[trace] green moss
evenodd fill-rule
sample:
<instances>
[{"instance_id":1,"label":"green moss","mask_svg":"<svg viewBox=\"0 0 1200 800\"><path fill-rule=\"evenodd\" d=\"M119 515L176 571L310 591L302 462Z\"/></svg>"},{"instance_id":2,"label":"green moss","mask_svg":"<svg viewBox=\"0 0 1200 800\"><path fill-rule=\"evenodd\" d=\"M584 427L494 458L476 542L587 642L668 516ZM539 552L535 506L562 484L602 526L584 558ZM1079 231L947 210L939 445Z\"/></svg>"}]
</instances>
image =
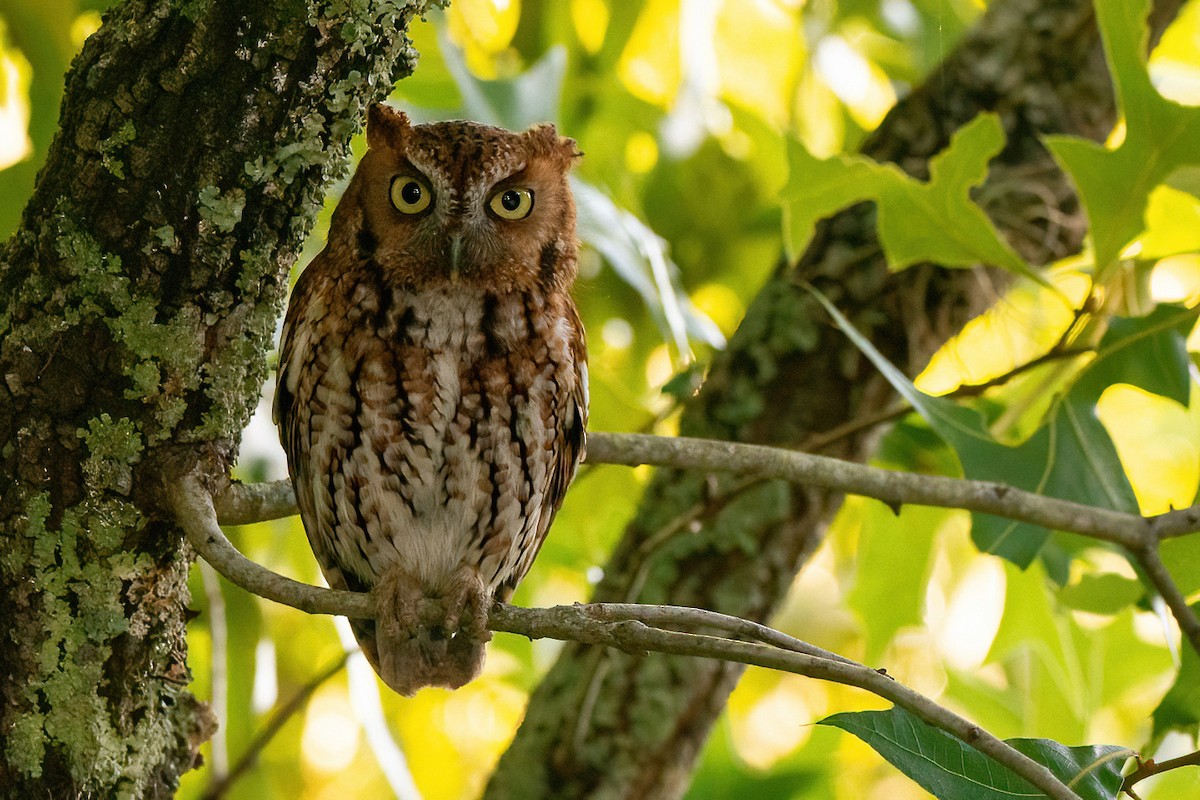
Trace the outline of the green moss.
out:
<instances>
[{"instance_id":1,"label":"green moss","mask_svg":"<svg viewBox=\"0 0 1200 800\"><path fill-rule=\"evenodd\" d=\"M42 764L45 759L45 751L44 716L35 711L21 716L7 732L5 750L5 758L10 767L18 773L30 778L39 778L42 773Z\"/></svg>"},{"instance_id":2,"label":"green moss","mask_svg":"<svg viewBox=\"0 0 1200 800\"><path fill-rule=\"evenodd\" d=\"M200 189L198 196L200 218L223 233L231 233L241 219L247 196L242 188L234 188L222 193L219 188L211 185Z\"/></svg>"},{"instance_id":3,"label":"green moss","mask_svg":"<svg viewBox=\"0 0 1200 800\"><path fill-rule=\"evenodd\" d=\"M91 486L115 489L122 494L128 494L132 487L132 466L139 461L144 445L136 424L128 418L121 418L115 421L106 412L89 421L87 429L79 429L76 434L85 441L89 454L83 465L84 474Z\"/></svg>"},{"instance_id":4,"label":"green moss","mask_svg":"<svg viewBox=\"0 0 1200 800\"><path fill-rule=\"evenodd\" d=\"M135 288L123 271L121 258L104 251L94 239L77 228L65 212L55 219L53 231L58 255L71 280L54 283L32 275L19 290L22 303L54 309L57 313L44 315L35 322L11 333L15 341L40 342L60 331L91 320L102 320L117 342L121 342L133 357L126 359L125 373L130 382L124 396L156 407L150 415L156 424L144 431L149 446L167 439L186 413L186 393L200 387L200 363L204 357L203 322L199 308L189 304L164 321L155 299L137 297ZM206 212L214 227L235 225L244 205L244 193L238 190L223 197L215 197ZM165 247L178 247L174 229L165 225L152 233Z\"/></svg>"},{"instance_id":5,"label":"green moss","mask_svg":"<svg viewBox=\"0 0 1200 800\"><path fill-rule=\"evenodd\" d=\"M118 151L122 150L136 139L136 130L132 121L127 120L117 131L99 144L101 163L111 174L120 179L125 178L124 164L117 155Z\"/></svg>"},{"instance_id":6,"label":"green moss","mask_svg":"<svg viewBox=\"0 0 1200 800\"><path fill-rule=\"evenodd\" d=\"M244 166L244 170L247 176L256 184L265 183L275 176L277 165L275 161L259 156L253 162L247 161Z\"/></svg>"},{"instance_id":7,"label":"green moss","mask_svg":"<svg viewBox=\"0 0 1200 800\"><path fill-rule=\"evenodd\" d=\"M311 167L326 164L330 159L330 150L325 139L325 120L323 115L315 113L305 118L295 138L278 149L271 160L274 166L274 173L284 184L290 184L302 172Z\"/></svg>"},{"instance_id":8,"label":"green moss","mask_svg":"<svg viewBox=\"0 0 1200 800\"><path fill-rule=\"evenodd\" d=\"M267 363L261 356L269 346L282 301L272 302L260 302L245 314L245 321L239 328L242 337L220 349L211 361L203 366L204 391L213 403L205 413L201 425L191 434L200 439L233 438L237 436L257 403L258 394L267 373Z\"/></svg>"},{"instance_id":9,"label":"green moss","mask_svg":"<svg viewBox=\"0 0 1200 800\"><path fill-rule=\"evenodd\" d=\"M196 23L200 22L206 18L213 4L213 0L189 0L184 3L180 9L181 14L191 22Z\"/></svg>"},{"instance_id":10,"label":"green moss","mask_svg":"<svg viewBox=\"0 0 1200 800\"><path fill-rule=\"evenodd\" d=\"M140 796L149 767L160 762L171 742L174 721L164 712L160 694L177 690L153 681L132 701L154 706L145 713L130 711L125 718L135 721L132 733L113 729L108 701L102 694L105 666L112 656L112 640L126 633L141 637L149 633L149 614L133 591L156 566L149 556L122 550L126 535L137 532L144 523L139 511L129 502L96 496L106 480L120 483L123 477L110 471L114 462L135 460L142 450L131 422L102 415L79 433L88 445L91 470L85 465L91 499L63 511L57 531L46 526L51 512L49 496L41 492L28 500L18 538L28 544L23 571L34 576L39 602L38 613L43 633L37 652L38 673L28 680L26 694L30 707L45 711L25 714L8 734L3 753L10 767L29 778L37 778L50 745L61 755L72 779L81 787L91 787L105 796ZM122 781L115 793L95 783L121 773L139 777ZM164 577L173 571L157 569Z\"/></svg>"},{"instance_id":11,"label":"green moss","mask_svg":"<svg viewBox=\"0 0 1200 800\"><path fill-rule=\"evenodd\" d=\"M168 224L159 227L151 231L151 235L162 247L171 252L177 252L179 247L179 242L173 227ZM153 243L148 242L144 251L149 253Z\"/></svg>"},{"instance_id":12,"label":"green moss","mask_svg":"<svg viewBox=\"0 0 1200 800\"><path fill-rule=\"evenodd\" d=\"M276 261L271 250L267 248L241 250L238 255L241 265L241 269L236 285L244 294L255 295L259 294L262 287L262 281L267 278L273 278L276 273Z\"/></svg>"}]
</instances>

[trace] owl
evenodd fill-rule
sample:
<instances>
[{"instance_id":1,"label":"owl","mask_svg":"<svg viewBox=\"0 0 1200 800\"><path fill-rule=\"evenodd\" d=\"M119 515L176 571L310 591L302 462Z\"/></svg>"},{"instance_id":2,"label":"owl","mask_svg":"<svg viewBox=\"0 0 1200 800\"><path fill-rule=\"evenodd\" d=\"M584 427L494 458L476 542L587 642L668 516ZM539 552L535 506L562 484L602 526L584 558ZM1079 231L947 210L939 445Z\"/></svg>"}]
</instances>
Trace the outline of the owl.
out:
<instances>
[{"instance_id":1,"label":"owl","mask_svg":"<svg viewBox=\"0 0 1200 800\"><path fill-rule=\"evenodd\" d=\"M285 319L274 410L306 534L330 587L372 593L377 619L350 621L363 651L385 683L406 696L425 686L458 687L478 676L483 664L488 610L495 601L505 601L530 568L584 452L587 403L585 335L570 293L577 271L576 215L567 175L581 153L548 123L517 133L467 121L412 124L404 113L377 104L369 110L366 152L333 215L327 245L298 278Z\"/></svg>"}]
</instances>

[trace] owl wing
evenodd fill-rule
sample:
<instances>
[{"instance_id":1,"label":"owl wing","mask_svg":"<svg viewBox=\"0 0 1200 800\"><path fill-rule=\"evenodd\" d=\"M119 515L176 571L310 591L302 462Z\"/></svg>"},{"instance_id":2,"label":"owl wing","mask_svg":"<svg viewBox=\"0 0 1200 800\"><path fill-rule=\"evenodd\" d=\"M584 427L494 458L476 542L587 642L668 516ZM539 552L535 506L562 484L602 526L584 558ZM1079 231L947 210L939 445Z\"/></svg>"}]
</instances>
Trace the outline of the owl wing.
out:
<instances>
[{"instance_id":1,"label":"owl wing","mask_svg":"<svg viewBox=\"0 0 1200 800\"><path fill-rule=\"evenodd\" d=\"M319 286L314 286L310 275L318 275L313 263L300 277L293 290L283 328L272 416L279 429L298 506L310 544L327 581L332 588L365 591L370 588L358 576L342 570L331 545L336 535L335 501L332 483L314 480L314 472L328 472L332 465L313 464L312 438L320 433L313 428L322 424L312 417L324 404L314 398L332 356L321 343L330 339L332 322ZM318 491L317 486L326 487L325 491Z\"/></svg>"},{"instance_id":2,"label":"owl wing","mask_svg":"<svg viewBox=\"0 0 1200 800\"><path fill-rule=\"evenodd\" d=\"M272 409L272 419L279 429L281 442L289 464L289 473L294 476L302 455L297 437L298 428L295 405L299 364L293 365L297 353L305 348L305 343L298 343L297 339L306 338L296 332L297 320L305 316L302 306L307 305L299 292L294 291L284 321L276 380L276 386ZM297 482L293 479L293 489Z\"/></svg>"},{"instance_id":3,"label":"owl wing","mask_svg":"<svg viewBox=\"0 0 1200 800\"><path fill-rule=\"evenodd\" d=\"M531 546L522 553L511 574L498 588L496 598L506 603L516 587L530 569L562 504L569 486L586 453L586 430L588 411L588 374L586 356L586 345L582 323L572 306L570 320L574 333L571 344L572 363L571 374L574 379L558 417L558 426L553 460L548 469L547 483L536 533Z\"/></svg>"},{"instance_id":4,"label":"owl wing","mask_svg":"<svg viewBox=\"0 0 1200 800\"><path fill-rule=\"evenodd\" d=\"M548 528L561 505L573 476L586 455L586 431L588 404L588 374L583 329L577 315L573 321L578 332L572 348L574 357L575 375L574 389L568 394L566 415L559 433L559 444L556 461L553 466L545 502L546 530Z\"/></svg>"}]
</instances>

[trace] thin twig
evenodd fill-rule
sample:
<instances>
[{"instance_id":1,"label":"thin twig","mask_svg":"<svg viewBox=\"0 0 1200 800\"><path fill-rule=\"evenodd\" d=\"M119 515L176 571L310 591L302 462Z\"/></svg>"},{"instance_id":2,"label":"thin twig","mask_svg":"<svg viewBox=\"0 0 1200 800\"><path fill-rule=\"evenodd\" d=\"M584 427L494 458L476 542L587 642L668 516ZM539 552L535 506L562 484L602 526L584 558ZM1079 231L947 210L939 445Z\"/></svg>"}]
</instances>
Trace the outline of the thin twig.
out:
<instances>
[{"instance_id":1,"label":"thin twig","mask_svg":"<svg viewBox=\"0 0 1200 800\"><path fill-rule=\"evenodd\" d=\"M1200 751L1196 751L1186 755L1160 762L1150 759L1139 761L1138 767L1124 779L1121 790L1135 799L1137 796L1132 787L1140 781L1160 773L1188 766L1200 766Z\"/></svg>"},{"instance_id":2,"label":"thin twig","mask_svg":"<svg viewBox=\"0 0 1200 800\"><path fill-rule=\"evenodd\" d=\"M228 628L225 604L217 572L205 562L200 564L200 574L208 608L208 616L211 645L210 661L211 667L211 705L219 723L217 730L212 739L210 773L215 781L219 783L226 778L229 768L227 732L228 717Z\"/></svg>"},{"instance_id":3,"label":"thin twig","mask_svg":"<svg viewBox=\"0 0 1200 800\"><path fill-rule=\"evenodd\" d=\"M341 656L309 681L282 706L278 706L269 722L258 732L245 751L227 774L214 781L202 796L202 800L217 800L226 795L234 783L254 764L261 753L274 737L291 718L301 711L318 688L343 669L351 652L344 652Z\"/></svg>"},{"instance_id":4,"label":"thin twig","mask_svg":"<svg viewBox=\"0 0 1200 800\"><path fill-rule=\"evenodd\" d=\"M587 606L590 615L596 619L606 622L637 621L652 627L694 633L707 629L777 647L781 649L848 664L856 663L849 659L790 636L770 627L742 618L702 609L672 606L661 606L631 603L592 603Z\"/></svg>"},{"instance_id":5,"label":"thin twig","mask_svg":"<svg viewBox=\"0 0 1200 800\"><path fill-rule=\"evenodd\" d=\"M813 435L807 438L799 449L808 452L818 452L837 442L860 432L903 417L913 411L912 405L906 402L900 402L894 405L864 416L852 419L834 428ZM1043 364L1095 352L1095 348L1079 348L1053 349L1017 366L998 376L975 384L962 384L943 396L947 398L975 397L983 394L988 390L1006 384L1015 378Z\"/></svg>"},{"instance_id":6,"label":"thin twig","mask_svg":"<svg viewBox=\"0 0 1200 800\"><path fill-rule=\"evenodd\" d=\"M1077 347L1064 347L1060 349L1058 344L1055 347L1040 356L1036 357L1013 368L1004 374L988 380L973 384L962 384L945 396L953 398L975 397L980 395L992 388L1003 385L1015 378L1031 370L1044 364L1097 352L1096 348L1091 346Z\"/></svg>"},{"instance_id":7,"label":"thin twig","mask_svg":"<svg viewBox=\"0 0 1200 800\"><path fill-rule=\"evenodd\" d=\"M707 627L774 641L743 641L654 627L630 618L635 610L625 604L527 609L498 604L489 613L489 629L536 638L551 638L603 645L638 654L650 651L716 659L759 666L863 688L889 700L996 760L1055 800L1079 800L1078 796L1053 775L1049 770L977 726L879 672L841 657L830 658L819 649L751 623L739 625L726 616L693 609L644 607L637 612L642 618L686 628ZM373 617L375 612L368 595L322 589L291 581L247 560L230 544L217 525L212 503L195 477L187 477L171 497L191 545L219 572L248 591L310 611L321 610L357 617ZM295 593L302 605L288 602Z\"/></svg>"}]
</instances>

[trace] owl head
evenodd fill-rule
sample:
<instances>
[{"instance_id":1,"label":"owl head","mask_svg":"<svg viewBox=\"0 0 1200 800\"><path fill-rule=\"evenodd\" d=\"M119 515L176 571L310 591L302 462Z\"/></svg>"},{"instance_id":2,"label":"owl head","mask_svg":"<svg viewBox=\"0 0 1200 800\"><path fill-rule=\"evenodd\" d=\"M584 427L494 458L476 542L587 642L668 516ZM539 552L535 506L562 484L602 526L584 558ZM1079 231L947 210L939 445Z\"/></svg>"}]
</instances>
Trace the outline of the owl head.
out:
<instances>
[{"instance_id":1,"label":"owl head","mask_svg":"<svg viewBox=\"0 0 1200 800\"><path fill-rule=\"evenodd\" d=\"M567 175L580 154L573 139L560 137L551 123L536 126L519 133L464 120L413 125L404 113L379 103L370 107L367 130L368 148L332 220L330 241L377 263L391 281L425 286L441 282L485 285L498 290L565 289L573 282L576 270L575 210Z\"/></svg>"}]
</instances>

